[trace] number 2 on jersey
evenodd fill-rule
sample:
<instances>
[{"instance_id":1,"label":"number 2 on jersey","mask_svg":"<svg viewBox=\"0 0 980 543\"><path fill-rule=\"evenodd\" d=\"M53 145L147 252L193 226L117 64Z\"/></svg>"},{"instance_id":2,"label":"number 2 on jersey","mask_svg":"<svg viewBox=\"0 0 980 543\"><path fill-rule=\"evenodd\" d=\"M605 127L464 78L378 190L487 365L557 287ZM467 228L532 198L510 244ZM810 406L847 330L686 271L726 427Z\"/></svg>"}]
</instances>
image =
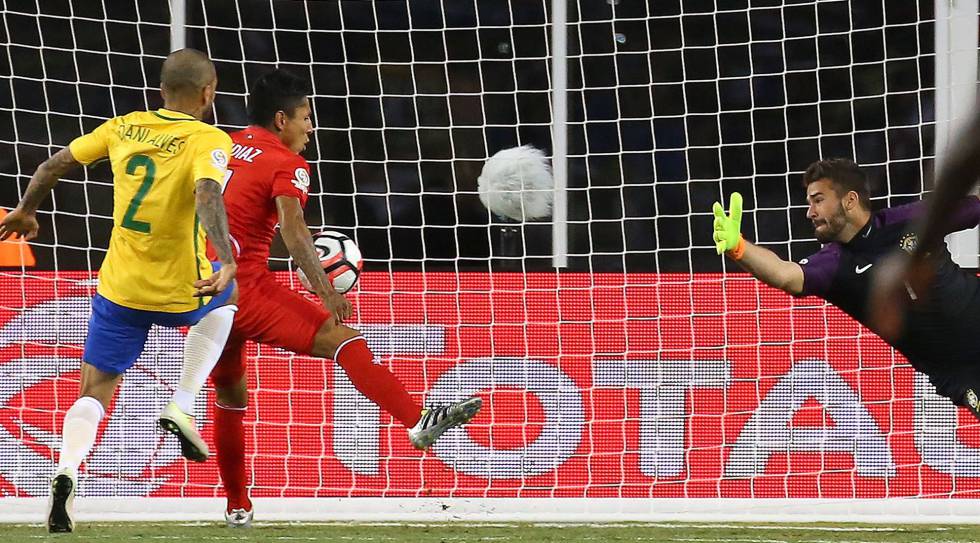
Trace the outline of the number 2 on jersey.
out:
<instances>
[{"instance_id":1,"label":"number 2 on jersey","mask_svg":"<svg viewBox=\"0 0 980 543\"><path fill-rule=\"evenodd\" d=\"M145 155L135 155L127 162L126 169L126 173L133 176L140 167L145 168L145 173L144 178L137 191L126 210L122 221L121 226L128 229L143 233L150 233L151 228L150 223L136 220L134 218L148 191L154 180L155 174L155 165L151 158Z\"/></svg>"}]
</instances>

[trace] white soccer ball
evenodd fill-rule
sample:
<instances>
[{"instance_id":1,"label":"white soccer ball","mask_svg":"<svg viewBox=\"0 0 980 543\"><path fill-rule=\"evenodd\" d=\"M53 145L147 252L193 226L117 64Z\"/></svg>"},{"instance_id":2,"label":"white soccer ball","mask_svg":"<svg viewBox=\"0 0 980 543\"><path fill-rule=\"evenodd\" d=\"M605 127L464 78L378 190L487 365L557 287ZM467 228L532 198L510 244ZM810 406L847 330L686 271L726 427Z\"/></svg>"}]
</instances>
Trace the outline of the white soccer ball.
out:
<instances>
[{"instance_id":1,"label":"white soccer ball","mask_svg":"<svg viewBox=\"0 0 980 543\"><path fill-rule=\"evenodd\" d=\"M355 285L359 277L363 264L361 252L353 240L344 234L336 231L323 231L313 235L314 244L320 261L327 276L336 291L346 293ZM303 271L297 268L297 274L300 281L307 290L313 292L312 287Z\"/></svg>"},{"instance_id":2,"label":"white soccer ball","mask_svg":"<svg viewBox=\"0 0 980 543\"><path fill-rule=\"evenodd\" d=\"M500 150L487 160L478 179L478 187L480 200L491 212L518 221L532 220L549 216L552 208L554 184L551 169L547 158L543 152L529 145Z\"/></svg>"}]
</instances>

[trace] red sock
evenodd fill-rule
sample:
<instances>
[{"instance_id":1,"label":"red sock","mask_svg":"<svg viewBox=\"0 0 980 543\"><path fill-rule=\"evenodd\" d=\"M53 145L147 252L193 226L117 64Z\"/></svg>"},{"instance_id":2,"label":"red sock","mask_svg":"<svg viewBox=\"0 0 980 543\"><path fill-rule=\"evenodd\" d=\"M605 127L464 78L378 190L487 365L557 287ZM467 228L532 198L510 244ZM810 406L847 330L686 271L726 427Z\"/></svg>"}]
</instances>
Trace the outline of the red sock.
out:
<instances>
[{"instance_id":1,"label":"red sock","mask_svg":"<svg viewBox=\"0 0 980 543\"><path fill-rule=\"evenodd\" d=\"M357 390L373 402L392 415L408 428L414 427L421 416L421 408L411 397L403 385L386 366L373 364L374 355L361 335L341 343L335 355L335 360L344 370Z\"/></svg>"},{"instance_id":2,"label":"red sock","mask_svg":"<svg viewBox=\"0 0 980 543\"><path fill-rule=\"evenodd\" d=\"M242 508L248 510L253 508L247 492L248 478L245 462L245 441L243 420L245 412L245 408L229 408L216 403L214 435L217 453L217 461L227 500L227 511Z\"/></svg>"}]
</instances>

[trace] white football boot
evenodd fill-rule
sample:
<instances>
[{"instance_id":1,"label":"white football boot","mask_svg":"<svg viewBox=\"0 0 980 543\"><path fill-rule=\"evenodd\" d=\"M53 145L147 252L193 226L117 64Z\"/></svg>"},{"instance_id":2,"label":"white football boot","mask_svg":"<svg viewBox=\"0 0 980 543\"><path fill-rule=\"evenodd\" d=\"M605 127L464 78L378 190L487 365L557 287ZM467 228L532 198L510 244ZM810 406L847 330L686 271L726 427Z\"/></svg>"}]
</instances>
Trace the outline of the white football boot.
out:
<instances>
[{"instance_id":1,"label":"white football boot","mask_svg":"<svg viewBox=\"0 0 980 543\"><path fill-rule=\"evenodd\" d=\"M445 406L423 409L421 418L415 426L408 430L409 439L416 449L424 450L430 446L448 429L465 424L477 414L482 406L482 398L474 397L466 400Z\"/></svg>"},{"instance_id":2,"label":"white football boot","mask_svg":"<svg viewBox=\"0 0 980 543\"><path fill-rule=\"evenodd\" d=\"M227 526L230 528L250 528L254 515L253 510L237 509L233 509L232 511L224 513Z\"/></svg>"},{"instance_id":3,"label":"white football boot","mask_svg":"<svg viewBox=\"0 0 980 543\"><path fill-rule=\"evenodd\" d=\"M182 455L189 460L197 462L205 462L209 456L209 448L197 429L194 418L182 411L174 402L170 402L164 409L159 418L159 425L166 431L175 435L179 439Z\"/></svg>"}]
</instances>

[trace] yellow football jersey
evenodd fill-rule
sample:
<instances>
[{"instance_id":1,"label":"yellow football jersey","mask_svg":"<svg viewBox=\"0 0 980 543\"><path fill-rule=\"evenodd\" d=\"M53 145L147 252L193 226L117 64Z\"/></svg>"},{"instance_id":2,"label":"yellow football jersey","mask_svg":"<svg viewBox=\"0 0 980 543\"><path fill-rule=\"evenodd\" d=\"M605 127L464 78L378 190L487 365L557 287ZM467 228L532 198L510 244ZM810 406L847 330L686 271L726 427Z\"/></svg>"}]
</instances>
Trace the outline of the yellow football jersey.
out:
<instances>
[{"instance_id":1,"label":"yellow football jersey","mask_svg":"<svg viewBox=\"0 0 980 543\"><path fill-rule=\"evenodd\" d=\"M193 281L211 276L212 270L206 255L205 234L197 219L194 194L196 179L208 178L224 184L232 142L225 132L183 113L162 109L151 112L135 112L108 120L92 132L74 139L68 147L74 158L85 165L108 156L112 167L114 191L113 225L108 252L100 269L98 293L117 304L134 309L175 313L195 310L208 300L193 297Z\"/></svg>"}]
</instances>

